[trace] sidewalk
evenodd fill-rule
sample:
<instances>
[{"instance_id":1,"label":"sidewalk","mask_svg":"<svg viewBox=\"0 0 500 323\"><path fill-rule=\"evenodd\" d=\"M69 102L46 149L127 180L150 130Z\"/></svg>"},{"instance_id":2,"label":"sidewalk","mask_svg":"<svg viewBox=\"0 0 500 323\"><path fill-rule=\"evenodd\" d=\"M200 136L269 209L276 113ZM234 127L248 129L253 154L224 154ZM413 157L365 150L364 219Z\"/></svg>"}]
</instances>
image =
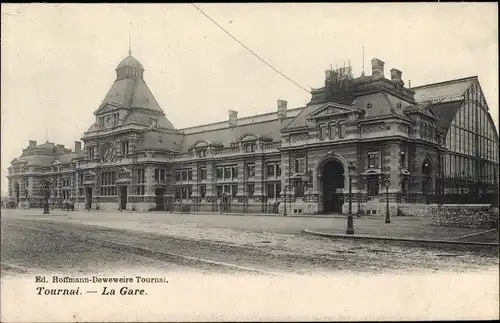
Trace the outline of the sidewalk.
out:
<instances>
[{"instance_id":1,"label":"sidewalk","mask_svg":"<svg viewBox=\"0 0 500 323\"><path fill-rule=\"evenodd\" d=\"M437 226L432 224L430 220L426 217L393 217L390 223L385 223L385 218L381 217L354 218L354 229L355 233L351 235L346 235L346 222L341 226L326 229L324 228L302 230L306 233L321 236L335 238L358 239L383 240L390 241L402 241L428 243L439 243L471 245L499 246L498 229L465 228Z\"/></svg>"}]
</instances>

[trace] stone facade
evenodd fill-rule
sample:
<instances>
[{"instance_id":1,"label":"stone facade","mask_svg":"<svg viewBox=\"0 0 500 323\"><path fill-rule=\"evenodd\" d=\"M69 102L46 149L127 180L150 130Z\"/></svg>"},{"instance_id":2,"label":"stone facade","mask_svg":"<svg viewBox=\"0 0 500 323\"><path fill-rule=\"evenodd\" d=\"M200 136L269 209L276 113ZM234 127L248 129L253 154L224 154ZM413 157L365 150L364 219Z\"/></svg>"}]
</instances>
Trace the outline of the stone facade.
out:
<instances>
[{"instance_id":1,"label":"stone facade","mask_svg":"<svg viewBox=\"0 0 500 323\"><path fill-rule=\"evenodd\" d=\"M402 192L422 195L436 192L436 182L443 174L443 157L446 153L447 126L454 118L449 114L440 116L436 109L441 107L430 103L428 87L455 86L456 80L414 89L404 87L401 71L395 70L387 80L384 75L384 62L374 59L375 75L353 78L349 68L327 71L324 87L312 90L311 101L303 107L288 110L286 101L278 100L276 112L239 119L237 111L230 109L228 121L177 130L167 118L144 81L144 69L136 59L129 55L116 67L117 79L94 114L96 121L83 136L84 148L76 141L74 151L49 142L39 145L32 140L20 157L13 160L9 169L9 196L19 202L28 201L33 206L40 206L43 201L43 182L51 181L50 203L56 206L70 201L78 209L129 210L169 209L189 205L191 211L208 212L228 211L232 212L310 214L325 213L347 213L350 195L354 214L359 209L365 214L385 214L387 198L391 215L421 215L434 207L409 203L400 197ZM463 97L452 87L449 100L459 104ZM488 161L498 167L498 159ZM477 89L478 83L475 78L472 82ZM494 134L495 141L498 146L498 134ZM354 166L349 177L350 164Z\"/></svg>"}]
</instances>

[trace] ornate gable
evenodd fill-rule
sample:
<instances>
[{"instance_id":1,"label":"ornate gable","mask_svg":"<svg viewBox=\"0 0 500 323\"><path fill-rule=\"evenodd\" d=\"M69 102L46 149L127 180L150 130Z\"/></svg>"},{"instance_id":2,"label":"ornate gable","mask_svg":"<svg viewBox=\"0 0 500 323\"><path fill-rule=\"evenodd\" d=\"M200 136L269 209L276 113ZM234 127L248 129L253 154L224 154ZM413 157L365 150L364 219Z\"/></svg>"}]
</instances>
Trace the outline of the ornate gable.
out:
<instances>
[{"instance_id":1,"label":"ornate gable","mask_svg":"<svg viewBox=\"0 0 500 323\"><path fill-rule=\"evenodd\" d=\"M345 115L357 110L355 107L351 106L344 105L336 103L328 103L314 111L307 116L307 119L316 119L336 116Z\"/></svg>"}]
</instances>

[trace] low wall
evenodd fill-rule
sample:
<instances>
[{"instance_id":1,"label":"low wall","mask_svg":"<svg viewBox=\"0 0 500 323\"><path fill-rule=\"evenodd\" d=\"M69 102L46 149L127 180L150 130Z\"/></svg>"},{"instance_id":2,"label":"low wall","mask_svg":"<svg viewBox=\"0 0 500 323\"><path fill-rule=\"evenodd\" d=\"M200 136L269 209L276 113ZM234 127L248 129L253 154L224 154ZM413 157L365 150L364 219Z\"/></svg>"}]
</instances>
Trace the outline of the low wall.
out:
<instances>
[{"instance_id":1,"label":"low wall","mask_svg":"<svg viewBox=\"0 0 500 323\"><path fill-rule=\"evenodd\" d=\"M489 205L442 205L429 215L432 223L440 226L461 227L484 228L498 228L499 213L498 208L493 208Z\"/></svg>"},{"instance_id":2,"label":"low wall","mask_svg":"<svg viewBox=\"0 0 500 323\"><path fill-rule=\"evenodd\" d=\"M436 204L414 204L400 203L398 207L399 207L399 216L430 216L435 213L439 206Z\"/></svg>"}]
</instances>

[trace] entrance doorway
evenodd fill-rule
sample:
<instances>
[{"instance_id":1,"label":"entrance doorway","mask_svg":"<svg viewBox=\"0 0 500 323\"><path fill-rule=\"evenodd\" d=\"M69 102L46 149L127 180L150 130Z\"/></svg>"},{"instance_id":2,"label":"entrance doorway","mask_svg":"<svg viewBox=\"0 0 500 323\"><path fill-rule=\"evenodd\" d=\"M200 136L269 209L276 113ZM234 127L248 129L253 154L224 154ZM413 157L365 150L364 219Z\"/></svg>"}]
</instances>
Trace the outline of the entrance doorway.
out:
<instances>
[{"instance_id":1,"label":"entrance doorway","mask_svg":"<svg viewBox=\"0 0 500 323\"><path fill-rule=\"evenodd\" d=\"M344 196L343 192L345 180L344 179L344 169L342 165L339 161L335 160L331 160L326 163L323 167L322 174L322 182L323 204L323 209L324 213L342 213L342 206L344 202Z\"/></svg>"},{"instance_id":2,"label":"entrance doorway","mask_svg":"<svg viewBox=\"0 0 500 323\"><path fill-rule=\"evenodd\" d=\"M20 193L19 190L19 183L16 181L14 185L14 195L16 204L16 208L18 206Z\"/></svg>"},{"instance_id":3,"label":"entrance doorway","mask_svg":"<svg viewBox=\"0 0 500 323\"><path fill-rule=\"evenodd\" d=\"M91 187L87 187L86 190L86 209L89 209L89 211L92 207L93 192L93 188Z\"/></svg>"},{"instance_id":4,"label":"entrance doorway","mask_svg":"<svg viewBox=\"0 0 500 323\"><path fill-rule=\"evenodd\" d=\"M157 188L156 187L155 192L156 210L164 210L164 203L163 199L164 195L164 189L162 188Z\"/></svg>"},{"instance_id":5,"label":"entrance doorway","mask_svg":"<svg viewBox=\"0 0 500 323\"><path fill-rule=\"evenodd\" d=\"M127 186L120 186L120 210L126 210L127 208Z\"/></svg>"}]
</instances>

